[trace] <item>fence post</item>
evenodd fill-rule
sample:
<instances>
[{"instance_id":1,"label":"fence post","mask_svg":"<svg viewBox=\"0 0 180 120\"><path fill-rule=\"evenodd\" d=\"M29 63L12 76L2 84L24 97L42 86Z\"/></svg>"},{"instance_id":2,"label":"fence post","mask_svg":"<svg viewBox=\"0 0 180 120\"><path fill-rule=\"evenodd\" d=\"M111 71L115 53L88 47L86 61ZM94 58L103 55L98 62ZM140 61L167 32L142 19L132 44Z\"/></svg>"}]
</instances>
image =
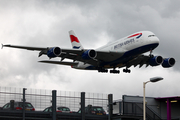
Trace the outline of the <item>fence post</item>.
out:
<instances>
[{"instance_id":1,"label":"fence post","mask_svg":"<svg viewBox=\"0 0 180 120\"><path fill-rule=\"evenodd\" d=\"M108 96L108 101L109 111L109 115L108 120L112 120L113 108L113 96L114 95L110 94Z\"/></svg>"},{"instance_id":2,"label":"fence post","mask_svg":"<svg viewBox=\"0 0 180 120\"><path fill-rule=\"evenodd\" d=\"M11 110L14 110L14 100L10 100L10 106Z\"/></svg>"},{"instance_id":3,"label":"fence post","mask_svg":"<svg viewBox=\"0 0 180 120\"><path fill-rule=\"evenodd\" d=\"M55 120L56 120L56 90L53 90L52 93L52 119Z\"/></svg>"},{"instance_id":4,"label":"fence post","mask_svg":"<svg viewBox=\"0 0 180 120\"><path fill-rule=\"evenodd\" d=\"M27 90L27 88L23 88L23 120L25 120L25 100L26 102L25 95L25 90Z\"/></svg>"},{"instance_id":5,"label":"fence post","mask_svg":"<svg viewBox=\"0 0 180 120\"><path fill-rule=\"evenodd\" d=\"M85 120L85 92L81 92L81 120Z\"/></svg>"}]
</instances>

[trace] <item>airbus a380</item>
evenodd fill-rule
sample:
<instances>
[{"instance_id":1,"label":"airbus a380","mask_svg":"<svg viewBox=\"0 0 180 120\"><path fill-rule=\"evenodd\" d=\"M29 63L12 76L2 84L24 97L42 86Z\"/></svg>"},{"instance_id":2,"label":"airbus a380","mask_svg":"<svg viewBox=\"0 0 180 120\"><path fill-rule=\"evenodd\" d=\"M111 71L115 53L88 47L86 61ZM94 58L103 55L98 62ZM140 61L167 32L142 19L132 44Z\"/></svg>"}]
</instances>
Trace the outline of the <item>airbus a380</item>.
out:
<instances>
[{"instance_id":1,"label":"airbus a380","mask_svg":"<svg viewBox=\"0 0 180 120\"><path fill-rule=\"evenodd\" d=\"M53 61L49 60L39 61L39 62L55 64L62 65L68 65L75 69L92 70L96 70L99 72L107 73L109 68L110 70L111 68L110 73L120 73L120 71L115 69L124 67L123 72L128 73L132 72L128 69L132 66L136 67L138 64L140 68L141 67L145 64L147 68L147 66L155 66L162 65L162 67L167 68L172 67L175 63L175 59L173 58L164 58L160 56L156 56L152 55L152 50L153 50L159 45L159 41L158 37L155 36L155 34L149 31L141 31L127 36L123 38L113 42L107 44L97 49L84 49L79 40L75 34L73 30L69 31L70 38L72 45L72 49L66 49L58 47L32 47L26 46L12 45L6 44L8 45L2 45L2 47L7 47L24 49L31 50L39 51L39 57L42 55L47 55L50 59L53 58L58 57L62 58L58 61ZM150 51L150 55L143 55L143 53L147 52ZM73 61L71 62L65 61L64 59L70 59Z\"/></svg>"}]
</instances>

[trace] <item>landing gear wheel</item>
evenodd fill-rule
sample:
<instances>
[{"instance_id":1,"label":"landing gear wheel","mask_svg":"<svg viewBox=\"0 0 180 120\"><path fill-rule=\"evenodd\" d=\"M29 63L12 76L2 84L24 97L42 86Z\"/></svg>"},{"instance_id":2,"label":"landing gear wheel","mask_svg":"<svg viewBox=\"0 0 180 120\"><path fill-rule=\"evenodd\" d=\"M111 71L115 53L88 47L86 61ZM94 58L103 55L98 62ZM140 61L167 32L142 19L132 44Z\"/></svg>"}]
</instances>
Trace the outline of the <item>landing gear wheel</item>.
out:
<instances>
[{"instance_id":1,"label":"landing gear wheel","mask_svg":"<svg viewBox=\"0 0 180 120\"><path fill-rule=\"evenodd\" d=\"M106 69L100 68L102 69L98 69L98 72L107 73L109 71Z\"/></svg>"},{"instance_id":2,"label":"landing gear wheel","mask_svg":"<svg viewBox=\"0 0 180 120\"><path fill-rule=\"evenodd\" d=\"M123 72L128 73L132 72L131 71L130 69L123 69Z\"/></svg>"},{"instance_id":3,"label":"landing gear wheel","mask_svg":"<svg viewBox=\"0 0 180 120\"><path fill-rule=\"evenodd\" d=\"M119 74L121 72L118 70L110 70L110 73L114 73Z\"/></svg>"}]
</instances>

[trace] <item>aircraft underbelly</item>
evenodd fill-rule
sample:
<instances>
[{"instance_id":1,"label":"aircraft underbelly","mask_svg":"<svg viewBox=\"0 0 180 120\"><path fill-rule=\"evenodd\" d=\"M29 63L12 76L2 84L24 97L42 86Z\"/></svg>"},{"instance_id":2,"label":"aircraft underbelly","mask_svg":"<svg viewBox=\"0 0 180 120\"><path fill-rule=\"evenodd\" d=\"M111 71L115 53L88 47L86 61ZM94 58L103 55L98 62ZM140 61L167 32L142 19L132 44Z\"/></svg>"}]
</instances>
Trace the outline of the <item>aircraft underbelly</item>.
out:
<instances>
[{"instance_id":1,"label":"aircraft underbelly","mask_svg":"<svg viewBox=\"0 0 180 120\"><path fill-rule=\"evenodd\" d=\"M110 62L106 62L104 65L105 68L121 67L124 67L128 61L130 61L135 58L135 57L148 51L152 49L153 49L159 45L157 44L148 44L150 45L146 45L130 50L129 51L124 53L123 55L118 57L119 58L114 58L114 60Z\"/></svg>"},{"instance_id":2,"label":"aircraft underbelly","mask_svg":"<svg viewBox=\"0 0 180 120\"><path fill-rule=\"evenodd\" d=\"M104 62L109 62L114 61L123 56L123 55L116 56L112 55L108 55L110 56L103 56L102 59Z\"/></svg>"}]
</instances>

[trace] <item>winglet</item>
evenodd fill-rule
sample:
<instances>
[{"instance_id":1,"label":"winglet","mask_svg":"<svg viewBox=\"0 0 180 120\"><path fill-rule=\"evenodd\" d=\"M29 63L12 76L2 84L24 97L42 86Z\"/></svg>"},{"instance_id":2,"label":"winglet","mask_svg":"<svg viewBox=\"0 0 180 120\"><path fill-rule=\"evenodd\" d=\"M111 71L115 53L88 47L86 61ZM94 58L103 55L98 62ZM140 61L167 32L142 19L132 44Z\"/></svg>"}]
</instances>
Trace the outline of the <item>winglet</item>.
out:
<instances>
[{"instance_id":1,"label":"winglet","mask_svg":"<svg viewBox=\"0 0 180 120\"><path fill-rule=\"evenodd\" d=\"M73 49L84 49L80 42L75 34L73 30L70 30L69 33L71 42Z\"/></svg>"},{"instance_id":2,"label":"winglet","mask_svg":"<svg viewBox=\"0 0 180 120\"><path fill-rule=\"evenodd\" d=\"M3 45L4 46L1 42L2 47L1 45L1 49L3 49Z\"/></svg>"}]
</instances>

